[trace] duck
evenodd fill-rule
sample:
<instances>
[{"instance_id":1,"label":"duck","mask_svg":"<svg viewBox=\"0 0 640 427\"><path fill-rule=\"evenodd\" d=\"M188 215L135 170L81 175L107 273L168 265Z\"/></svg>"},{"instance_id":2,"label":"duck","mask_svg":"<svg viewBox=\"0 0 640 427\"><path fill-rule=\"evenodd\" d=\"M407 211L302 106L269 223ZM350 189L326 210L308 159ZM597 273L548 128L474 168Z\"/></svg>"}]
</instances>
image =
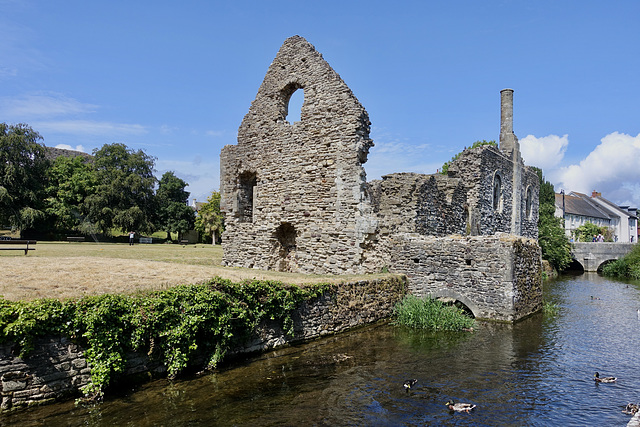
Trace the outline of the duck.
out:
<instances>
[{"instance_id":1,"label":"duck","mask_svg":"<svg viewBox=\"0 0 640 427\"><path fill-rule=\"evenodd\" d=\"M600 377L599 372L595 372L594 379L595 382L602 383L611 383L616 382L617 378L615 377Z\"/></svg>"},{"instance_id":2,"label":"duck","mask_svg":"<svg viewBox=\"0 0 640 427\"><path fill-rule=\"evenodd\" d=\"M450 399L445 405L452 411L464 412L468 412L477 407L475 406L477 405L466 403L455 403L453 399Z\"/></svg>"},{"instance_id":3,"label":"duck","mask_svg":"<svg viewBox=\"0 0 640 427\"><path fill-rule=\"evenodd\" d=\"M628 403L625 408L622 412L629 415L635 415L638 411L640 408L640 406L637 404L632 403Z\"/></svg>"},{"instance_id":4,"label":"duck","mask_svg":"<svg viewBox=\"0 0 640 427\"><path fill-rule=\"evenodd\" d=\"M415 385L417 383L417 379L407 379L403 384L403 386L407 392L411 389L411 387Z\"/></svg>"}]
</instances>

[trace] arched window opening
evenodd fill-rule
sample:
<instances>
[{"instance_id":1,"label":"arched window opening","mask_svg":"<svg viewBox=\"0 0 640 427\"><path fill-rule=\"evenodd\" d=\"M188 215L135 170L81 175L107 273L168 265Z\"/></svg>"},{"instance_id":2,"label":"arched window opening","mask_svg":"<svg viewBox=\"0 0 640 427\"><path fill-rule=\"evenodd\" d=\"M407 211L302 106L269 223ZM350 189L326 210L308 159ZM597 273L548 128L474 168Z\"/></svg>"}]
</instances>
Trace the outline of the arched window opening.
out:
<instances>
[{"instance_id":1,"label":"arched window opening","mask_svg":"<svg viewBox=\"0 0 640 427\"><path fill-rule=\"evenodd\" d=\"M286 120L291 124L301 121L301 114L302 106L304 102L304 88L299 88L292 93L289 99L287 109L287 113Z\"/></svg>"},{"instance_id":2,"label":"arched window opening","mask_svg":"<svg viewBox=\"0 0 640 427\"><path fill-rule=\"evenodd\" d=\"M255 172L244 172L239 176L238 191L238 214L240 222L253 222L253 213L255 193L255 189L257 181L256 174Z\"/></svg>"},{"instance_id":3,"label":"arched window opening","mask_svg":"<svg viewBox=\"0 0 640 427\"><path fill-rule=\"evenodd\" d=\"M288 84L281 90L279 102L280 102L280 115L277 119L278 121L284 119L285 123L293 124L300 121L302 116L301 111L304 101L304 89L300 83L293 82Z\"/></svg>"},{"instance_id":4,"label":"arched window opening","mask_svg":"<svg viewBox=\"0 0 640 427\"><path fill-rule=\"evenodd\" d=\"M493 209L496 211L500 211L502 208L502 190L501 179L500 174L496 172L494 176L493 189Z\"/></svg>"}]
</instances>

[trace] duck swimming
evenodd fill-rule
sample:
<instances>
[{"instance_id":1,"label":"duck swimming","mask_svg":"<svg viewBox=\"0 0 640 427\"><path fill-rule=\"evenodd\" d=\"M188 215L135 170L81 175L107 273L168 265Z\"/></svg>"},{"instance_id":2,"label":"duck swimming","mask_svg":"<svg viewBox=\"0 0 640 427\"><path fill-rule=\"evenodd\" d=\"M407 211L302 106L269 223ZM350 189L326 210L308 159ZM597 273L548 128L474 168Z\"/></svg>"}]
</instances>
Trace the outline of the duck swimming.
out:
<instances>
[{"instance_id":1,"label":"duck swimming","mask_svg":"<svg viewBox=\"0 0 640 427\"><path fill-rule=\"evenodd\" d=\"M476 405L465 403L455 403L453 399L450 399L445 405L452 411L464 412L468 412L477 407L476 406Z\"/></svg>"},{"instance_id":2,"label":"duck swimming","mask_svg":"<svg viewBox=\"0 0 640 427\"><path fill-rule=\"evenodd\" d=\"M417 383L417 379L409 379L404 382L403 386L408 393L409 389Z\"/></svg>"},{"instance_id":3,"label":"duck swimming","mask_svg":"<svg viewBox=\"0 0 640 427\"><path fill-rule=\"evenodd\" d=\"M595 382L604 383L611 383L616 382L617 378L615 377L600 377L599 372L595 372L594 379Z\"/></svg>"}]
</instances>

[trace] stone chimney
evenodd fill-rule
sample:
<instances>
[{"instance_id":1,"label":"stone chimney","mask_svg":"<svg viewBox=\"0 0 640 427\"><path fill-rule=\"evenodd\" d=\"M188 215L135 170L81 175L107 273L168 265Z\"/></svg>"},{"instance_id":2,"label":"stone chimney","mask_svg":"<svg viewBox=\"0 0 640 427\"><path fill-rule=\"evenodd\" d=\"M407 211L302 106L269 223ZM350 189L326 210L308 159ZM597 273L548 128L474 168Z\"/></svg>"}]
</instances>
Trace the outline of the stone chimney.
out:
<instances>
[{"instance_id":1,"label":"stone chimney","mask_svg":"<svg viewBox=\"0 0 640 427\"><path fill-rule=\"evenodd\" d=\"M520 153L518 140L513 131L513 89L503 89L501 92L501 120L499 144L500 150L509 155L516 161L520 158Z\"/></svg>"}]
</instances>

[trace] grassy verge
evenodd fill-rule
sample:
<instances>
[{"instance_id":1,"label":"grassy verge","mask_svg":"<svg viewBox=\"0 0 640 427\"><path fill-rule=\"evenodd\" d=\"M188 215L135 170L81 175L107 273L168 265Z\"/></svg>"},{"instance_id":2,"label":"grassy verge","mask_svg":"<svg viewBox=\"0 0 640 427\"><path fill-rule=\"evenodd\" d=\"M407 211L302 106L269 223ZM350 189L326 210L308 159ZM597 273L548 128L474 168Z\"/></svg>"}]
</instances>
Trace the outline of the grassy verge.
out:
<instances>
[{"instance_id":1,"label":"grassy verge","mask_svg":"<svg viewBox=\"0 0 640 427\"><path fill-rule=\"evenodd\" d=\"M0 283L0 295L9 300L32 300L40 298L66 299L92 295L113 294L131 294L141 291L165 290L178 285L204 283L217 276L236 282L247 280L267 280L300 285L323 282L337 283L347 281L388 277L390 274L364 275L310 275L228 267L221 267L222 248L218 245L137 244L131 247L127 244L50 242L38 242L35 249L26 256L21 251L1 251L0 256L0 269L3 273L3 279Z\"/></svg>"}]
</instances>

